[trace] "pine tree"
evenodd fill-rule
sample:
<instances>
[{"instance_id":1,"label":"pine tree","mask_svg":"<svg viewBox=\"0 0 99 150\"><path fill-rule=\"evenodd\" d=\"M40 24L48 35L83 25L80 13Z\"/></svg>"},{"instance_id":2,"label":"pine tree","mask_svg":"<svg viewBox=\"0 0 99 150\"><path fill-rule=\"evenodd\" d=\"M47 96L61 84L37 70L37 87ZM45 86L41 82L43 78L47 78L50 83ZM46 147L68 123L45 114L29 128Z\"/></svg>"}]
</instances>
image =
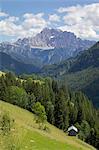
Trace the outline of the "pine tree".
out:
<instances>
[{"instance_id":1,"label":"pine tree","mask_svg":"<svg viewBox=\"0 0 99 150\"><path fill-rule=\"evenodd\" d=\"M66 120L67 122L67 127L68 125L68 119L67 121L68 117L68 109L66 109L66 98L65 98L63 90L59 90L58 94L56 95L55 108L55 125L59 128L65 130L66 126Z\"/></svg>"}]
</instances>

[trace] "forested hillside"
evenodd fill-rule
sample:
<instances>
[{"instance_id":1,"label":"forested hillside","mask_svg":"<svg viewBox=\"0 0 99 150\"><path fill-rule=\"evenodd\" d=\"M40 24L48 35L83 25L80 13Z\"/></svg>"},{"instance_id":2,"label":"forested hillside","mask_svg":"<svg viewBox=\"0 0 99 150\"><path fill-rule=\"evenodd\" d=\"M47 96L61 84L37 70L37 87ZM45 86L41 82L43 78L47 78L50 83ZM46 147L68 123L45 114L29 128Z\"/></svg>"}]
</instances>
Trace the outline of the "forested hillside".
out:
<instances>
[{"instance_id":1,"label":"forested hillside","mask_svg":"<svg viewBox=\"0 0 99 150\"><path fill-rule=\"evenodd\" d=\"M49 66L44 66L46 67L42 68L41 73L43 76L50 76L56 78L54 79L62 80L64 84L65 81L66 83L66 84L74 90L80 90L84 92L92 101L95 106L98 107L99 107L99 83L98 85L99 81L99 42L96 43L96 44L89 49L83 52L76 57L74 58L72 58L58 64L53 65Z\"/></svg>"},{"instance_id":2,"label":"forested hillside","mask_svg":"<svg viewBox=\"0 0 99 150\"><path fill-rule=\"evenodd\" d=\"M68 89L64 84L60 84L61 86L58 85L58 83L50 78L37 78L36 81L31 77L23 79L18 78L17 79L15 75L11 73L7 73L7 74L1 76L0 79L0 99L4 101L8 102L12 104L17 105L34 113L41 116L40 120L38 120L42 123L46 118L48 122L54 125L65 132L66 132L68 127L73 124L74 125L78 128L79 132L78 137L79 138L88 143L96 147L97 149L99 146L99 111L94 108L92 104L85 95L81 92L74 92ZM41 112L42 116L38 111L42 110ZM37 82L40 80L42 82Z\"/></svg>"},{"instance_id":3,"label":"forested hillside","mask_svg":"<svg viewBox=\"0 0 99 150\"><path fill-rule=\"evenodd\" d=\"M89 67L99 67L99 43L98 41L95 45L90 48L88 49L90 50L85 51L80 55L77 57L75 63L73 63L73 64L69 70L69 72L75 72L83 70Z\"/></svg>"}]
</instances>

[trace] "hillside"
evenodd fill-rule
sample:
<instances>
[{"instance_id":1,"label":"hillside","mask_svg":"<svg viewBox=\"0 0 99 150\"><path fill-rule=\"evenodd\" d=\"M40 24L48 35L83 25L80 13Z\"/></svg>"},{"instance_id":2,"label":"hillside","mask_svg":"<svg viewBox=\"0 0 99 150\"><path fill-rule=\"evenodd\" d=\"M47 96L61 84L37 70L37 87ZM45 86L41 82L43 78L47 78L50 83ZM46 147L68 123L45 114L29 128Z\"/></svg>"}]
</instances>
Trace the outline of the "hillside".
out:
<instances>
[{"instance_id":1,"label":"hillside","mask_svg":"<svg viewBox=\"0 0 99 150\"><path fill-rule=\"evenodd\" d=\"M47 123L48 124L46 124L49 129L49 131L43 131L39 129L38 130L38 126L34 121L34 115L31 113L25 110L13 105L7 103L2 101L0 101L0 113L4 111L9 112L9 114L15 121L15 126L13 131L14 133L14 138L12 139L13 141L20 150L28 149L29 150L72 150L94 150L94 148L83 142L79 140L75 137L70 137L68 136L60 130L53 126ZM2 143L4 142L2 137L0 137L0 150L6 150L9 139L8 137L6 143Z\"/></svg>"},{"instance_id":2,"label":"hillside","mask_svg":"<svg viewBox=\"0 0 99 150\"><path fill-rule=\"evenodd\" d=\"M39 74L43 75L44 76L58 77L67 73L68 73L68 71L73 63L75 62L75 59L73 58L69 58L71 59L68 59L64 61L63 61L60 63L55 64L51 65L46 65L43 67L41 69Z\"/></svg>"},{"instance_id":3,"label":"hillside","mask_svg":"<svg viewBox=\"0 0 99 150\"><path fill-rule=\"evenodd\" d=\"M99 107L99 91L98 93L99 89L99 42L96 43L96 44L87 51L83 52L81 55L74 59L76 59L76 60L71 66L67 74L66 73L62 76L64 76L63 79L64 81L64 77L66 81L70 87L77 90L81 90L92 100L93 104L97 107Z\"/></svg>"},{"instance_id":4,"label":"hillside","mask_svg":"<svg viewBox=\"0 0 99 150\"><path fill-rule=\"evenodd\" d=\"M82 90L93 102L96 107L99 107L99 100L98 102L99 96L99 76L99 42L96 43L96 44L87 50L78 55L77 57L69 59L65 61L58 64L43 67L41 71L41 74L45 76L49 76L57 78L66 82L66 84L74 90Z\"/></svg>"},{"instance_id":5,"label":"hillside","mask_svg":"<svg viewBox=\"0 0 99 150\"><path fill-rule=\"evenodd\" d=\"M76 60L72 65L69 70L69 72L75 72L83 70L89 67L99 67L99 42L97 42L97 43L86 51L85 51L80 55L76 57L78 58L75 58Z\"/></svg>"},{"instance_id":6,"label":"hillside","mask_svg":"<svg viewBox=\"0 0 99 150\"><path fill-rule=\"evenodd\" d=\"M75 90L80 90L84 92L89 98L92 102L93 102L94 106L99 107L99 92L98 94L99 88L99 68L86 68L88 69L84 69L84 70L73 73L66 74L61 77L62 81L64 82L70 87Z\"/></svg>"},{"instance_id":7,"label":"hillside","mask_svg":"<svg viewBox=\"0 0 99 150\"><path fill-rule=\"evenodd\" d=\"M1 52L0 53L0 70L5 71L12 71L18 74L25 73L31 73L39 71L38 70L38 68L33 65L27 64L24 63L16 60L9 55L5 53Z\"/></svg>"}]
</instances>

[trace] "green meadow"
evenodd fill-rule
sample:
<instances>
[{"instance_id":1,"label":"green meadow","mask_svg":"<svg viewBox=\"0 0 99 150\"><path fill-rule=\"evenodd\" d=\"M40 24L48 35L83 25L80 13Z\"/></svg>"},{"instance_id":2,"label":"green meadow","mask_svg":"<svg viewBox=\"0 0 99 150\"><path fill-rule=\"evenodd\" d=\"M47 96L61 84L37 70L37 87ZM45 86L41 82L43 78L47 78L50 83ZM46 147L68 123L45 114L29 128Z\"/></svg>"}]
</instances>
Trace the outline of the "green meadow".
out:
<instances>
[{"instance_id":1,"label":"green meadow","mask_svg":"<svg viewBox=\"0 0 99 150\"><path fill-rule=\"evenodd\" d=\"M94 148L80 140L75 137L70 137L65 133L53 126L48 123L46 123L46 125L48 129L48 131L46 131L39 129L39 127L37 123L35 123L35 117L33 114L26 110L20 108L11 104L1 101L0 102L0 113L5 112L5 111L10 114L8 115L15 120L12 131L11 130L11 135L3 137L4 136L0 135L0 150L40 150L94 150ZM9 148L12 143L14 145L12 149Z\"/></svg>"}]
</instances>

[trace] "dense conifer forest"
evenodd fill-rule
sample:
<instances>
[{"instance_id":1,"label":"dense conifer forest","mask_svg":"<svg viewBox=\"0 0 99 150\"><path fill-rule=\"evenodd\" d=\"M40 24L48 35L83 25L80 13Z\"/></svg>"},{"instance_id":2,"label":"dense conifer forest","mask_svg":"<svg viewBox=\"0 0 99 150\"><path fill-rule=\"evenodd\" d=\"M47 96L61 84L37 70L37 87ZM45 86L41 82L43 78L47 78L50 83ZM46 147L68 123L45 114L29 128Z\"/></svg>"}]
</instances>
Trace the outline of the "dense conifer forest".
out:
<instances>
[{"instance_id":1,"label":"dense conifer forest","mask_svg":"<svg viewBox=\"0 0 99 150\"><path fill-rule=\"evenodd\" d=\"M75 125L78 129L79 130L78 137L79 138L88 143L92 145L98 149L99 147L99 110L96 110L93 105L89 100L86 95L84 95L81 91L77 91L75 92L70 90L67 86L62 83L58 84L57 81L53 80L52 79L48 77L44 78L31 75L32 76L25 75L18 77L17 77L13 74L9 72L5 74L0 77L0 100L5 101L23 108L28 110L34 113L38 113L38 109L36 108L40 108L41 112L40 114L39 112L39 116L41 116L42 122L47 119L48 122L54 125L65 132L67 132L68 127L71 125Z\"/></svg>"}]
</instances>

